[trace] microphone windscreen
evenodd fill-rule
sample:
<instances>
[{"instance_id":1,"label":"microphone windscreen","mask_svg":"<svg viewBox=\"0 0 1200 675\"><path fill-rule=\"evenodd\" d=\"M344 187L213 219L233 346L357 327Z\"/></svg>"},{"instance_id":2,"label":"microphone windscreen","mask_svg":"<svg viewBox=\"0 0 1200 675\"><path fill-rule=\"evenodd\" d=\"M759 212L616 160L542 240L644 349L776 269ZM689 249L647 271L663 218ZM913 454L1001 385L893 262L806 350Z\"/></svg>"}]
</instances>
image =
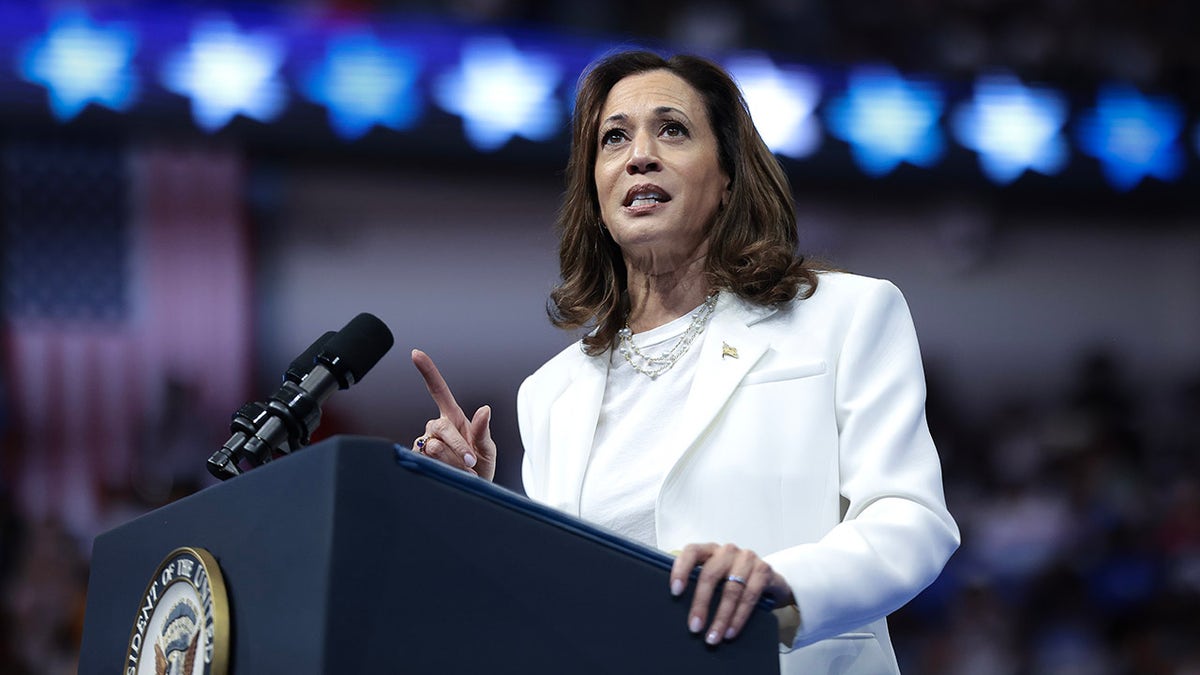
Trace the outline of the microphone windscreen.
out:
<instances>
[{"instance_id":1,"label":"microphone windscreen","mask_svg":"<svg viewBox=\"0 0 1200 675\"><path fill-rule=\"evenodd\" d=\"M343 373L347 372L352 375L352 382L359 382L365 375L387 352L394 345L394 339L390 330L380 319L368 313L360 313L348 323L345 327L326 342L321 354L321 360L337 364L337 368Z\"/></svg>"},{"instance_id":2,"label":"microphone windscreen","mask_svg":"<svg viewBox=\"0 0 1200 675\"><path fill-rule=\"evenodd\" d=\"M298 384L312 369L316 362L316 358L323 350L326 344L337 333L328 330L315 341L300 355L292 361L284 375L284 379Z\"/></svg>"}]
</instances>

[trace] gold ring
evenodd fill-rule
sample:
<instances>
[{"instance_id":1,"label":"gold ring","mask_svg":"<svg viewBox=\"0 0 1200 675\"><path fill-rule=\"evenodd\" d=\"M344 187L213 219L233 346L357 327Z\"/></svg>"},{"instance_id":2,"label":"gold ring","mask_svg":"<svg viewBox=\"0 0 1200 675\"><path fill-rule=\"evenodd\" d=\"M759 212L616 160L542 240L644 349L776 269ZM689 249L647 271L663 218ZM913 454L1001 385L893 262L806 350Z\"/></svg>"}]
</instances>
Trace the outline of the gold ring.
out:
<instances>
[{"instance_id":1,"label":"gold ring","mask_svg":"<svg viewBox=\"0 0 1200 675\"><path fill-rule=\"evenodd\" d=\"M421 454L425 454L425 448L431 436L428 435L422 435L415 440L414 447L415 451Z\"/></svg>"}]
</instances>

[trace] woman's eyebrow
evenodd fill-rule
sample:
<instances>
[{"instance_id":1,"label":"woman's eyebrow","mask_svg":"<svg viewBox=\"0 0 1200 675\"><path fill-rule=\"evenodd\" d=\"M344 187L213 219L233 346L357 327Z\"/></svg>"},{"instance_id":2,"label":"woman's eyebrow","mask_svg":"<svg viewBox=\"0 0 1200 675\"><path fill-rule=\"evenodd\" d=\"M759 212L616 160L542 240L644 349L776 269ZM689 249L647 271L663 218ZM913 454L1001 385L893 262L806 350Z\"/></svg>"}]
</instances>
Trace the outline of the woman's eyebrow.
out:
<instances>
[{"instance_id":1,"label":"woman's eyebrow","mask_svg":"<svg viewBox=\"0 0 1200 675\"><path fill-rule=\"evenodd\" d=\"M659 106L654 109L654 113L659 117L672 114L677 114L688 119L688 115L682 110L669 106ZM624 113L616 113L604 119L601 124L606 124L616 122L626 122L630 117Z\"/></svg>"}]
</instances>

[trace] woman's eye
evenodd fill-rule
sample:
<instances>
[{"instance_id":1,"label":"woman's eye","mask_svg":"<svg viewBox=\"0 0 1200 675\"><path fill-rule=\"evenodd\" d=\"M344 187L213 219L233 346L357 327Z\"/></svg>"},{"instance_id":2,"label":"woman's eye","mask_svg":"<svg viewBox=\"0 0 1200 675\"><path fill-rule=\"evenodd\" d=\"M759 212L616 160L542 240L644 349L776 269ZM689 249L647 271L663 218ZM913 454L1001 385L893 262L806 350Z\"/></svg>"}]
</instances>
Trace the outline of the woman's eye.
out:
<instances>
[{"instance_id":1,"label":"woman's eye","mask_svg":"<svg viewBox=\"0 0 1200 675\"><path fill-rule=\"evenodd\" d=\"M687 130L683 125L676 122L671 122L664 125L662 132L665 136L672 137L687 136Z\"/></svg>"},{"instance_id":2,"label":"woman's eye","mask_svg":"<svg viewBox=\"0 0 1200 675\"><path fill-rule=\"evenodd\" d=\"M610 145L620 141L624 135L622 131L613 129L606 132L602 135L601 141L601 145Z\"/></svg>"}]
</instances>

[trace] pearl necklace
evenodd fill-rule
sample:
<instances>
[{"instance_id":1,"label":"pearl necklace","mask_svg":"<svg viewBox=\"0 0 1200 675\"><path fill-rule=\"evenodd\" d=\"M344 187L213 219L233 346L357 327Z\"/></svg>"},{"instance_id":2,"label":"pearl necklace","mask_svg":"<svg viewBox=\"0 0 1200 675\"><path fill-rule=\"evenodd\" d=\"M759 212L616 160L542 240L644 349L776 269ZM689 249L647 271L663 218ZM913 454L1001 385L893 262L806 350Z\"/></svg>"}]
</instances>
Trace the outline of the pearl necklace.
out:
<instances>
[{"instance_id":1,"label":"pearl necklace","mask_svg":"<svg viewBox=\"0 0 1200 675\"><path fill-rule=\"evenodd\" d=\"M634 370L653 379L670 370L686 352L694 341L704 330L715 309L719 291L708 296L700 308L693 314L691 323L685 331L666 352L658 355L650 356L641 351L632 340L633 333L627 324L618 331L619 352Z\"/></svg>"}]
</instances>

